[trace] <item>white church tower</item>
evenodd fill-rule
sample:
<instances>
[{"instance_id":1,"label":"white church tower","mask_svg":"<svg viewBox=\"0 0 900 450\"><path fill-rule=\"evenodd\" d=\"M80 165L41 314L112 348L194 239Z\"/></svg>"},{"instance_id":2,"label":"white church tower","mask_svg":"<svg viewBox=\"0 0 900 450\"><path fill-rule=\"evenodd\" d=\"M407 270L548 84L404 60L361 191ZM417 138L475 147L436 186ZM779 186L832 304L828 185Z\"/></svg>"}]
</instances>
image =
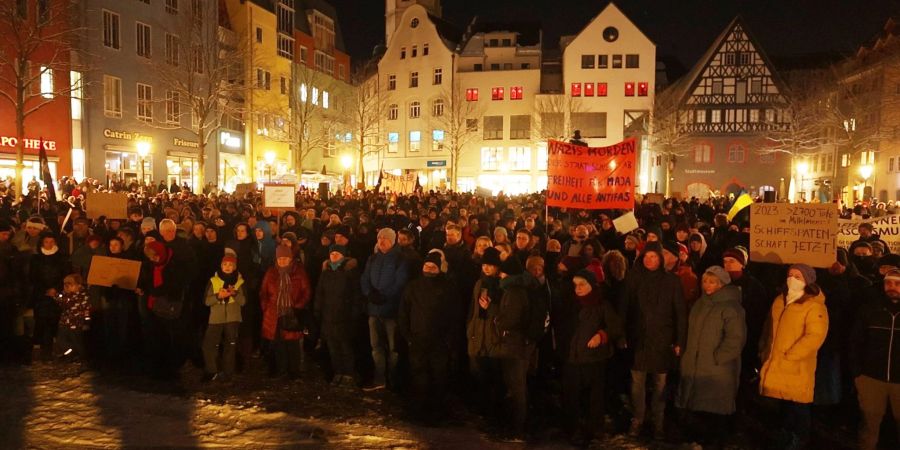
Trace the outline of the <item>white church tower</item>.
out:
<instances>
[{"instance_id":1,"label":"white church tower","mask_svg":"<svg viewBox=\"0 0 900 450\"><path fill-rule=\"evenodd\" d=\"M399 20L407 9L414 4L420 5L426 9L430 15L441 18L441 7L440 0L385 0L385 45L388 46L393 35L399 26Z\"/></svg>"}]
</instances>

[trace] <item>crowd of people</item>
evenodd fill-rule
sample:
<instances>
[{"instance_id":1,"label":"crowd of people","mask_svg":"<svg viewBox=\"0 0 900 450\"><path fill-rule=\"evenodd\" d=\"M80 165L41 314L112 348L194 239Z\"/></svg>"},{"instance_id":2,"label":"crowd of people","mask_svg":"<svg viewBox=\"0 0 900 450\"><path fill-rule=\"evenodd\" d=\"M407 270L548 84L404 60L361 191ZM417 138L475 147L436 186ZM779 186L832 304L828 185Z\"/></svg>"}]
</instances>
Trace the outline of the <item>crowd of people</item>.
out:
<instances>
[{"instance_id":1,"label":"crowd of people","mask_svg":"<svg viewBox=\"0 0 900 450\"><path fill-rule=\"evenodd\" d=\"M714 446L729 443L736 413L761 416L776 410L778 427L771 448L803 448L809 444L812 412L838 407L858 410L860 447L874 449L888 408L900 423L900 257L865 224L850 249L838 249L833 266L821 270L802 264L783 266L750 262L748 214L727 220L728 199L645 202L635 205L640 228L623 235L612 224L618 212L546 209L541 194L485 197L462 193L420 192L407 196L366 191L326 198L301 188L292 211L266 209L258 192L242 195L160 191L130 193L127 218L88 217L83 205L97 186L61 181L61 202L37 202L37 191L15 204L6 189L0 193L0 348L4 362L79 361L95 367L137 370L164 380L177 380L188 360L204 370L203 382L225 383L247 374L258 356L264 360L270 376L297 380L311 354L319 352L334 389L391 390L409 393L410 418L441 424L455 398L513 436L527 436L536 426L537 407L559 412L571 442L584 445L609 433L695 441ZM141 263L137 288L88 284L92 259L98 255Z\"/></svg>"}]
</instances>

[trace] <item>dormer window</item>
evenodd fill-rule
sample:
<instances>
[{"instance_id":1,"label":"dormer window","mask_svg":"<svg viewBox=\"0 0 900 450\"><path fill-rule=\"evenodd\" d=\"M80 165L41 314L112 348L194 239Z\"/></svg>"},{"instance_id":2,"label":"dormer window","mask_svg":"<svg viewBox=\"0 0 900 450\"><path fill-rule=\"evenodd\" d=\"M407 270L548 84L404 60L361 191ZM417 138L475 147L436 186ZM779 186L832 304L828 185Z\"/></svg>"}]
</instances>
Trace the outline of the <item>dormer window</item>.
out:
<instances>
[{"instance_id":1,"label":"dormer window","mask_svg":"<svg viewBox=\"0 0 900 450\"><path fill-rule=\"evenodd\" d=\"M417 28L419 24L419 20L418 18L414 18L411 20L410 27L413 28Z\"/></svg>"}]
</instances>

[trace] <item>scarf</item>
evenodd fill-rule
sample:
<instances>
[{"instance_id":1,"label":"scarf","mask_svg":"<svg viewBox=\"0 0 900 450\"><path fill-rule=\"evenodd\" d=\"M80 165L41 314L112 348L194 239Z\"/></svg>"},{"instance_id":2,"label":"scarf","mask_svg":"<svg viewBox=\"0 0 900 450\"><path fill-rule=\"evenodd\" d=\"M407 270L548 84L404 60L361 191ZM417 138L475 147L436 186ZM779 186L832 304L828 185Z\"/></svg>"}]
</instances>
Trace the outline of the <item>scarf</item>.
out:
<instances>
[{"instance_id":1,"label":"scarf","mask_svg":"<svg viewBox=\"0 0 900 450\"><path fill-rule=\"evenodd\" d=\"M600 304L601 300L600 294L597 288L594 288L588 295L584 296L580 296L576 295L575 298L577 302L580 307L592 306L596 306Z\"/></svg>"},{"instance_id":2,"label":"scarf","mask_svg":"<svg viewBox=\"0 0 900 450\"><path fill-rule=\"evenodd\" d=\"M59 251L59 247L55 245L50 249L48 250L42 247L41 246L40 250L43 255L50 256L55 254Z\"/></svg>"},{"instance_id":3,"label":"scarf","mask_svg":"<svg viewBox=\"0 0 900 450\"><path fill-rule=\"evenodd\" d=\"M277 316L279 317L284 316L292 312L292 305L291 292L292 294L291 278L293 266L292 262L288 267L277 267L279 276L279 283L276 301Z\"/></svg>"},{"instance_id":4,"label":"scarf","mask_svg":"<svg viewBox=\"0 0 900 450\"><path fill-rule=\"evenodd\" d=\"M328 263L329 267L334 271L337 271L345 261L346 259L347 258L342 258L342 259L335 263L330 261L329 259Z\"/></svg>"},{"instance_id":5,"label":"scarf","mask_svg":"<svg viewBox=\"0 0 900 450\"><path fill-rule=\"evenodd\" d=\"M224 286L230 286L234 287L238 281L239 275L239 271L235 270L230 274L225 273L219 268L216 272L216 276L224 282Z\"/></svg>"},{"instance_id":6,"label":"scarf","mask_svg":"<svg viewBox=\"0 0 900 450\"><path fill-rule=\"evenodd\" d=\"M159 241L155 241L148 244L148 245L159 258L157 262L153 263L153 288L158 288L164 284L164 271L172 256L172 251ZM156 299L156 296L152 295L148 295L148 308L152 309Z\"/></svg>"}]
</instances>

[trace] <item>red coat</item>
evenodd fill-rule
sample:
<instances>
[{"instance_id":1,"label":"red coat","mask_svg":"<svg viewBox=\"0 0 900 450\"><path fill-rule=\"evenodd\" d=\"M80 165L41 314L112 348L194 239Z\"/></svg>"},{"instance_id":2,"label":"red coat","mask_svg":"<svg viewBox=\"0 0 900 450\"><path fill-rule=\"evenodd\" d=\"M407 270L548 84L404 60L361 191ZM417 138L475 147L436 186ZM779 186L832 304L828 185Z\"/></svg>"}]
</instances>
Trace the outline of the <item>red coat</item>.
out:
<instances>
[{"instance_id":1,"label":"red coat","mask_svg":"<svg viewBox=\"0 0 900 450\"><path fill-rule=\"evenodd\" d=\"M279 274L277 266L273 266L266 273L262 281L260 292L260 302L263 315L262 330L262 337L269 340L274 340L278 317L277 312L277 302L279 283ZM308 277L302 265L294 262L291 274L291 307L297 309L306 308L310 299L311 289ZM299 340L302 336L302 332L290 332L281 330L281 340Z\"/></svg>"},{"instance_id":2,"label":"red coat","mask_svg":"<svg viewBox=\"0 0 900 450\"><path fill-rule=\"evenodd\" d=\"M678 276L682 284L683 296L688 312L689 312L694 303L700 296L700 288L698 278L693 272L690 266L686 264L679 264L673 273Z\"/></svg>"}]
</instances>

